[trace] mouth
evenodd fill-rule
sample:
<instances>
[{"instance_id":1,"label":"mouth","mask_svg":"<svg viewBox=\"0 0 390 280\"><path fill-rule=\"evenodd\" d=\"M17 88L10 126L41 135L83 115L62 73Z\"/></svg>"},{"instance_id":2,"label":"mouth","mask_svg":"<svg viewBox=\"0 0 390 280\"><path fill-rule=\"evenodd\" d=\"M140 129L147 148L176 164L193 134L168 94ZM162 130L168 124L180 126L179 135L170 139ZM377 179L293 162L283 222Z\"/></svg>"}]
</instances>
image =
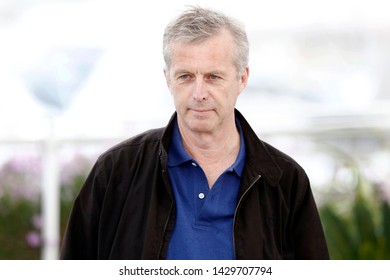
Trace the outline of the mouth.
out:
<instances>
[{"instance_id":1,"label":"mouth","mask_svg":"<svg viewBox=\"0 0 390 280\"><path fill-rule=\"evenodd\" d=\"M190 108L188 109L197 113L205 113L213 111L213 109L205 108L198 108L200 109L196 108Z\"/></svg>"},{"instance_id":2,"label":"mouth","mask_svg":"<svg viewBox=\"0 0 390 280\"><path fill-rule=\"evenodd\" d=\"M193 116L197 118L205 118L209 116L213 111L212 109L189 109L189 111L191 111Z\"/></svg>"},{"instance_id":3,"label":"mouth","mask_svg":"<svg viewBox=\"0 0 390 280\"><path fill-rule=\"evenodd\" d=\"M210 112L213 110L209 109L193 109L191 110L197 113L205 113Z\"/></svg>"},{"instance_id":4,"label":"mouth","mask_svg":"<svg viewBox=\"0 0 390 280\"><path fill-rule=\"evenodd\" d=\"M196 115L203 115L211 113L214 110L210 109L190 109L190 111L191 111Z\"/></svg>"}]
</instances>

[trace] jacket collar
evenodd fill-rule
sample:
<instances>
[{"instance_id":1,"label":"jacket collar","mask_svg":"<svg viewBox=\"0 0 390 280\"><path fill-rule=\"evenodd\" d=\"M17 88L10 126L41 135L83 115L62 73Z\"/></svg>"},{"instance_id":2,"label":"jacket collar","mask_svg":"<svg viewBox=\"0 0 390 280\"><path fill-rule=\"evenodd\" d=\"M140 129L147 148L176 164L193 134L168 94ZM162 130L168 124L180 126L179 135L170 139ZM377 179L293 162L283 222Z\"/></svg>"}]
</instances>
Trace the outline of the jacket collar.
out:
<instances>
[{"instance_id":1,"label":"jacket collar","mask_svg":"<svg viewBox=\"0 0 390 280\"><path fill-rule=\"evenodd\" d=\"M247 165L248 169L250 169L254 176L260 175L266 179L269 184L273 186L277 186L282 175L282 171L276 162L265 142L259 139L257 135L247 121L240 112L236 108L235 112L236 116L240 119L246 143L247 151Z\"/></svg>"},{"instance_id":2,"label":"jacket collar","mask_svg":"<svg viewBox=\"0 0 390 280\"><path fill-rule=\"evenodd\" d=\"M282 171L275 161L268 148L266 143L260 140L242 114L235 108L235 114L240 120L244 136L246 148L246 166L244 172L244 178L245 176L245 172L249 172L249 175L254 177L260 175L265 178L268 183L272 186L277 186L282 175ZM161 140L161 147L160 154L163 167L166 170L167 162L167 153L171 137L174 124L177 117L176 111L172 116L168 124L164 130Z\"/></svg>"}]
</instances>

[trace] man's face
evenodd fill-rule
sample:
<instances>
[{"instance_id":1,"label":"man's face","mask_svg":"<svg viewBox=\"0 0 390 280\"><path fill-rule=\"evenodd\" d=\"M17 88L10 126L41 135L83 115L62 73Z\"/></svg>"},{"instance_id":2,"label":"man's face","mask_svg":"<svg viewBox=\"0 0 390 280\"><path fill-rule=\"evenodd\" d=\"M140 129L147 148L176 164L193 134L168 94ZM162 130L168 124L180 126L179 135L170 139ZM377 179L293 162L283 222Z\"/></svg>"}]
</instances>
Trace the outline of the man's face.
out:
<instances>
[{"instance_id":1,"label":"man's face","mask_svg":"<svg viewBox=\"0 0 390 280\"><path fill-rule=\"evenodd\" d=\"M171 47L171 64L169 69L165 73L168 86L173 97L175 107L178 114L179 127L195 132L202 133L212 133L227 126L232 120L234 123L234 110L237 98L246 85L248 76L248 67L238 78L236 66L234 64L234 45L230 33L223 31L218 35L210 38L200 43L194 44L173 43Z\"/></svg>"}]
</instances>

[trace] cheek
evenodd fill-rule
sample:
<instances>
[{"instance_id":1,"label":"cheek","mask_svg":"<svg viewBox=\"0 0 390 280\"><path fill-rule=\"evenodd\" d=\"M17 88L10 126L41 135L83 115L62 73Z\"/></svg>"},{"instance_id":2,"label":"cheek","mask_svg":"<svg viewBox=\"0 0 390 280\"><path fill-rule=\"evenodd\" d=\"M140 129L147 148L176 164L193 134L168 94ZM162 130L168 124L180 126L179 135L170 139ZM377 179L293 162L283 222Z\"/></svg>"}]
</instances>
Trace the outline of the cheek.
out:
<instances>
[{"instance_id":1,"label":"cheek","mask_svg":"<svg viewBox=\"0 0 390 280\"><path fill-rule=\"evenodd\" d=\"M175 92L171 93L173 100L174 105L177 110L179 110L179 108L183 107L184 101L184 100L181 95L182 94L174 93Z\"/></svg>"},{"instance_id":2,"label":"cheek","mask_svg":"<svg viewBox=\"0 0 390 280\"><path fill-rule=\"evenodd\" d=\"M170 88L171 94L174 100L179 103L185 102L188 96L188 89L185 88L179 85L177 86L173 86Z\"/></svg>"},{"instance_id":3,"label":"cheek","mask_svg":"<svg viewBox=\"0 0 390 280\"><path fill-rule=\"evenodd\" d=\"M237 99L239 95L235 93L232 92L229 96L225 101L226 108L227 107L230 111L230 109L235 107L237 102Z\"/></svg>"}]
</instances>

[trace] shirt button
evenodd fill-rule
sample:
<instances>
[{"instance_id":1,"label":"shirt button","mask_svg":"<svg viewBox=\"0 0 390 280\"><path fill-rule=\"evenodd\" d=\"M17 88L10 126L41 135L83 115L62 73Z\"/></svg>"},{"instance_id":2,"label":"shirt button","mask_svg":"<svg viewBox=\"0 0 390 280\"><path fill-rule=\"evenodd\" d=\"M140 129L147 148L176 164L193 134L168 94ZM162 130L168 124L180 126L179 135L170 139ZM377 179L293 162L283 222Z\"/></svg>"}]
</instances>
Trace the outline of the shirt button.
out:
<instances>
[{"instance_id":1,"label":"shirt button","mask_svg":"<svg viewBox=\"0 0 390 280\"><path fill-rule=\"evenodd\" d=\"M198 197L201 199L204 199L205 195L204 193L199 193Z\"/></svg>"},{"instance_id":2,"label":"shirt button","mask_svg":"<svg viewBox=\"0 0 390 280\"><path fill-rule=\"evenodd\" d=\"M194 162L192 162L192 165L195 167L198 165Z\"/></svg>"}]
</instances>

